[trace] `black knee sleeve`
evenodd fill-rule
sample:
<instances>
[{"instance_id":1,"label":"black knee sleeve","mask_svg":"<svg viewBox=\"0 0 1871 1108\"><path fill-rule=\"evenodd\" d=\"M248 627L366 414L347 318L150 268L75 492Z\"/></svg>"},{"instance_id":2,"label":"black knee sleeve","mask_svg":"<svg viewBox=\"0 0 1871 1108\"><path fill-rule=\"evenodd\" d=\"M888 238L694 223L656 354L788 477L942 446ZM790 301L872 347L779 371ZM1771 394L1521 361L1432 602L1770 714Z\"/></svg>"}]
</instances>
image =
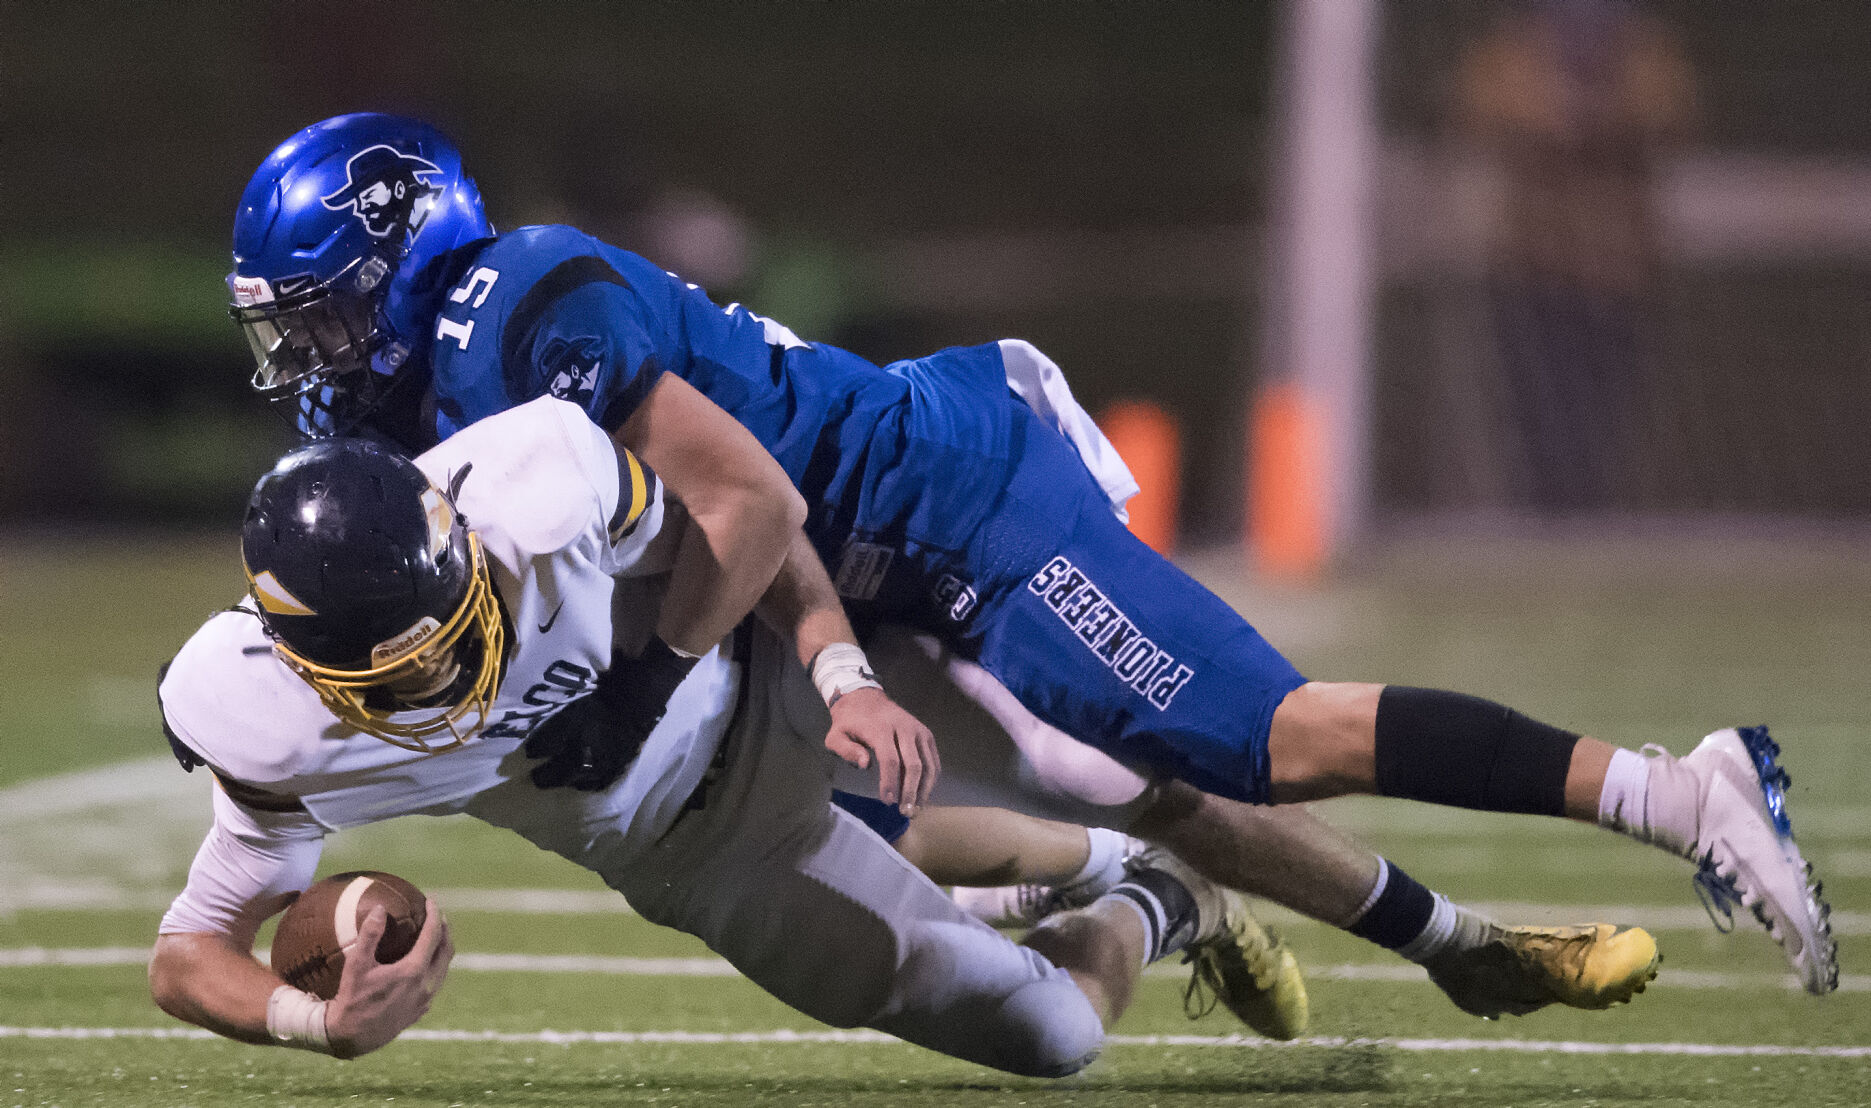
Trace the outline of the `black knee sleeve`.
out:
<instances>
[{"instance_id":1,"label":"black knee sleeve","mask_svg":"<svg viewBox=\"0 0 1871 1108\"><path fill-rule=\"evenodd\" d=\"M1464 694L1389 685L1381 693L1376 718L1375 775L1378 794L1487 811L1564 815L1565 783L1572 752L1580 736L1534 720L1497 703Z\"/></svg>"}]
</instances>

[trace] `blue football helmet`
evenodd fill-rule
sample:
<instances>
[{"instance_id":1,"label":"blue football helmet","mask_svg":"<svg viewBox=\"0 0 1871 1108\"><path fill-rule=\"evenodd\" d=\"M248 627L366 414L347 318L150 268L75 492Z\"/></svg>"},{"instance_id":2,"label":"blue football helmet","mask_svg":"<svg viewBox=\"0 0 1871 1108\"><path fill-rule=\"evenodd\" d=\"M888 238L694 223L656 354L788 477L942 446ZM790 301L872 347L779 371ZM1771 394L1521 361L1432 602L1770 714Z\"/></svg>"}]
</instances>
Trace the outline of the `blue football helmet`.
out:
<instances>
[{"instance_id":1,"label":"blue football helmet","mask_svg":"<svg viewBox=\"0 0 1871 1108\"><path fill-rule=\"evenodd\" d=\"M243 557L251 597L279 659L315 689L324 703L343 723L404 748L427 752L450 749L474 734L497 690L504 661L505 633L502 611L478 537L455 509L451 495L434 486L415 464L388 448L364 439L335 438L318 441L285 456L255 485L241 532Z\"/></svg>"},{"instance_id":2,"label":"blue football helmet","mask_svg":"<svg viewBox=\"0 0 1871 1108\"><path fill-rule=\"evenodd\" d=\"M425 338L442 281L441 260L458 246L493 235L475 182L463 172L459 151L439 131L413 119L359 112L318 122L286 140L262 163L241 197L234 224L233 269L227 279L233 316L245 332L258 365L251 383L265 398L286 403L296 429L314 437L344 434L381 402L400 369Z\"/></svg>"}]
</instances>

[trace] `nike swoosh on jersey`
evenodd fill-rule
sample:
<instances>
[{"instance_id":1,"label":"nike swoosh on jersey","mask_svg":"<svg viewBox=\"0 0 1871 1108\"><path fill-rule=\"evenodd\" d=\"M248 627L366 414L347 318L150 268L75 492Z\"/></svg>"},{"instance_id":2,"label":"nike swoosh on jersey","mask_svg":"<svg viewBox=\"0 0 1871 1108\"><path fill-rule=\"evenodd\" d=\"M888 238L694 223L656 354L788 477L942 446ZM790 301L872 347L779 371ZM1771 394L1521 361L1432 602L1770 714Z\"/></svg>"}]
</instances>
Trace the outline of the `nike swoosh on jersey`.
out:
<instances>
[{"instance_id":1,"label":"nike swoosh on jersey","mask_svg":"<svg viewBox=\"0 0 1871 1108\"><path fill-rule=\"evenodd\" d=\"M548 618L538 625L538 632L542 634L549 632L552 626L555 624L558 617L563 608L563 601L561 601Z\"/></svg>"}]
</instances>

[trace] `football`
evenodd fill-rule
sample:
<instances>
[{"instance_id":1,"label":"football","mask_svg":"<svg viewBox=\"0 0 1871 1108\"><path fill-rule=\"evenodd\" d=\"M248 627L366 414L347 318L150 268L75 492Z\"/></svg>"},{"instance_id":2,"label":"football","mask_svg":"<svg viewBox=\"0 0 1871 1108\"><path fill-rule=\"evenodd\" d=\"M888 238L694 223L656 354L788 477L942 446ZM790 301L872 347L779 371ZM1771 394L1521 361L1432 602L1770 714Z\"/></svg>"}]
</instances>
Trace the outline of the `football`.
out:
<instances>
[{"instance_id":1,"label":"football","mask_svg":"<svg viewBox=\"0 0 1871 1108\"><path fill-rule=\"evenodd\" d=\"M356 941L358 929L372 907L382 905L387 913L386 926L376 953L379 963L396 962L411 950L426 918L424 894L408 881L383 871L354 871L329 876L311 885L292 903L281 920L271 946L270 967L287 983L328 1001L338 989L347 952Z\"/></svg>"}]
</instances>

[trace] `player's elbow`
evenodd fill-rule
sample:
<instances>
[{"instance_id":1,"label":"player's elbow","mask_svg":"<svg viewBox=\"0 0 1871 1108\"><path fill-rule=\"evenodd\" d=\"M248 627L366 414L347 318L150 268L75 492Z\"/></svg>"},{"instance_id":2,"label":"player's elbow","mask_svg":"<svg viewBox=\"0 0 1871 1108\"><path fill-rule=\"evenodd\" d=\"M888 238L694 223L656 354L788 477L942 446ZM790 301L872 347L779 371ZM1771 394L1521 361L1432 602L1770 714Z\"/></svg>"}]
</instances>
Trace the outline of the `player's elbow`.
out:
<instances>
[{"instance_id":1,"label":"player's elbow","mask_svg":"<svg viewBox=\"0 0 1871 1108\"><path fill-rule=\"evenodd\" d=\"M769 458L761 458L768 464L748 465L738 469L728 488L722 490L728 510L746 519L758 519L775 533L789 534L804 524L808 505L784 469Z\"/></svg>"},{"instance_id":2,"label":"player's elbow","mask_svg":"<svg viewBox=\"0 0 1871 1108\"><path fill-rule=\"evenodd\" d=\"M789 533L803 527L807 519L808 513L807 505L803 497L796 488L789 485L787 490L789 494L785 499L788 523L787 529Z\"/></svg>"},{"instance_id":3,"label":"player's elbow","mask_svg":"<svg viewBox=\"0 0 1871 1108\"><path fill-rule=\"evenodd\" d=\"M803 526L807 517L807 508L804 498L789 481L782 485L762 487L755 494L768 521L770 533L789 537Z\"/></svg>"},{"instance_id":4,"label":"player's elbow","mask_svg":"<svg viewBox=\"0 0 1871 1108\"><path fill-rule=\"evenodd\" d=\"M148 979L152 999L159 1009L177 1019L200 1026L212 1026L205 1020L208 1000L204 992L216 980L227 976L225 970L214 965L212 950L206 945L222 942L218 936L195 933L169 933L158 936L148 967Z\"/></svg>"},{"instance_id":5,"label":"player's elbow","mask_svg":"<svg viewBox=\"0 0 1871 1108\"><path fill-rule=\"evenodd\" d=\"M192 1009L188 1003L186 964L170 936L160 936L148 965L148 981L152 999L158 1008L170 1016L190 1022L189 1013Z\"/></svg>"},{"instance_id":6,"label":"player's elbow","mask_svg":"<svg viewBox=\"0 0 1871 1108\"><path fill-rule=\"evenodd\" d=\"M767 551L783 551L805 522L807 511L804 499L790 483L775 484L762 482L742 485L709 509L699 512L691 510L704 531L712 534L731 533L739 541L734 544Z\"/></svg>"}]
</instances>

